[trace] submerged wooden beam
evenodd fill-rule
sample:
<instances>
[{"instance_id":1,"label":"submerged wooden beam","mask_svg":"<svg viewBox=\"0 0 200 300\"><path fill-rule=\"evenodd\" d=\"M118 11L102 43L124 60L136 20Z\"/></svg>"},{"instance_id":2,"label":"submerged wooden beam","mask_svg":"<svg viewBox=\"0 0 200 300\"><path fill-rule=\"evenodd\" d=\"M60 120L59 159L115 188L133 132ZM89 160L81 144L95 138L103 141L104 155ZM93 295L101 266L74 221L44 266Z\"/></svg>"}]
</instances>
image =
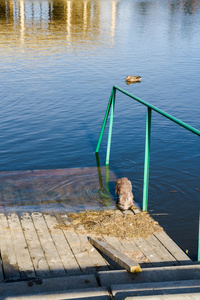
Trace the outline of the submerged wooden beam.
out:
<instances>
[{"instance_id":1,"label":"submerged wooden beam","mask_svg":"<svg viewBox=\"0 0 200 300\"><path fill-rule=\"evenodd\" d=\"M135 273L142 272L140 265L136 262L131 259L123 253L119 251L112 246L108 243L101 239L93 238L90 237L89 240L92 245L93 245L110 258L116 262L122 267L126 269L128 271L132 273Z\"/></svg>"}]
</instances>

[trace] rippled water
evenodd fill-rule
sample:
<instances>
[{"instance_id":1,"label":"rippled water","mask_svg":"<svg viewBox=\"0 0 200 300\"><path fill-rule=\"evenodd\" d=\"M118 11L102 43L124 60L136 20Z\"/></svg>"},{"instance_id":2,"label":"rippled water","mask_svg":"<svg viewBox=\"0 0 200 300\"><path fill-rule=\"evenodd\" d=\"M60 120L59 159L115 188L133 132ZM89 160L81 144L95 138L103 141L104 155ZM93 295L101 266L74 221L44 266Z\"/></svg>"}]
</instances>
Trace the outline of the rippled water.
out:
<instances>
[{"instance_id":1,"label":"rippled water","mask_svg":"<svg viewBox=\"0 0 200 300\"><path fill-rule=\"evenodd\" d=\"M200 38L200 2L196 0L168 1L112 0L73 0L1 0L0 7L0 171L46 169L95 166L96 162L94 153L104 115L111 89L114 84L151 103L198 129L200 128L199 108ZM199 177L200 159L198 137L153 112L152 129L149 204L149 210L173 238L195 258L197 251L198 219L200 193ZM142 200L143 167L144 153L145 121L146 108L117 93L112 142L110 167L118 176L127 176L133 183L136 201L141 204ZM125 78L128 74L143 76L141 83L126 85ZM106 135L100 149L100 164L105 165Z\"/></svg>"}]
</instances>

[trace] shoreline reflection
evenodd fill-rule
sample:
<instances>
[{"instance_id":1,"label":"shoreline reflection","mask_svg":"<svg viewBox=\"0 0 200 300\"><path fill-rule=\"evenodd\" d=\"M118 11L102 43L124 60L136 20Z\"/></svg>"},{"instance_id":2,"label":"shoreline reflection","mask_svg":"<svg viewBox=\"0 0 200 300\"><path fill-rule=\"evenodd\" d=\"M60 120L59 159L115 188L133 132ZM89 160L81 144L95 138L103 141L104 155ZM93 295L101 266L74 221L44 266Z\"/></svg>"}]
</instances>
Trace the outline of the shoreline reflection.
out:
<instances>
[{"instance_id":1,"label":"shoreline reflection","mask_svg":"<svg viewBox=\"0 0 200 300\"><path fill-rule=\"evenodd\" d=\"M0 5L0 16L4 18L0 18L0 27L2 35L0 34L1 44L11 43L16 45L19 44L23 44L26 46L39 44L42 46L52 42L64 41L68 42L68 46L78 43L85 43L97 45L104 44L103 39L104 33L106 32L107 38L113 39L115 34L115 30L117 3L119 1L110 1L106 6L104 2L80 0L76 1L72 0L53 0L49 1L45 0L32 0L28 1L24 0L3 0ZM109 17L109 22L107 22L107 14Z\"/></svg>"},{"instance_id":2,"label":"shoreline reflection","mask_svg":"<svg viewBox=\"0 0 200 300\"><path fill-rule=\"evenodd\" d=\"M3 47L23 45L25 47L42 47L51 46L55 43L69 48L73 47L77 50L77 45L80 44L88 45L90 49L102 46L112 47L115 42L117 25L122 27L124 16L130 21L130 30L137 30L142 26L149 24L148 17L149 14L154 15L159 6L163 6L163 9L167 9L168 13L171 17L168 22L169 32L172 25L172 18L176 16L176 13L189 14L196 14L199 8L199 0L169 0L166 4L159 1L135 1L135 2L119 0L102 1L88 0L1 0L0 5L0 42ZM143 23L137 25L138 19L135 20L135 13L143 15L143 18L138 21ZM125 1L127 9L122 13ZM181 23L181 20L177 21Z\"/></svg>"}]
</instances>

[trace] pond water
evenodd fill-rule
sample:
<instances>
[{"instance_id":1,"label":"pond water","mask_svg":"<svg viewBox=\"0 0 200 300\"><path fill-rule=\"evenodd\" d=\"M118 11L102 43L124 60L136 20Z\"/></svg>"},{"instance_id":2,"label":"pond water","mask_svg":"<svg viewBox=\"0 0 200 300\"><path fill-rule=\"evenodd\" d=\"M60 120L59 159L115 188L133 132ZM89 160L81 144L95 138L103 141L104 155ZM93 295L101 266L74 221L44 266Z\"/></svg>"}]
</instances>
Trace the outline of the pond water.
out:
<instances>
[{"instance_id":1,"label":"pond water","mask_svg":"<svg viewBox=\"0 0 200 300\"><path fill-rule=\"evenodd\" d=\"M116 85L139 97L200 130L199 105L200 41L199 37L200 27L200 0L148 0L120 0L116 1L106 0L1 0L0 5L0 153L0 171L12 171L85 167L92 167L96 166L95 149L112 86ZM191 133L157 114L153 112L152 119L151 159L150 167L149 210L175 241L195 259L197 254L198 221L200 193L199 173L200 165L199 137ZM126 176L132 181L136 203L142 204L143 170L146 108L121 94L117 93L115 109L110 164L110 168L118 177ZM99 153L101 166L105 165L105 158L107 138L105 133ZM143 77L141 83L127 85L125 79L127 75L138 75Z\"/></svg>"}]
</instances>

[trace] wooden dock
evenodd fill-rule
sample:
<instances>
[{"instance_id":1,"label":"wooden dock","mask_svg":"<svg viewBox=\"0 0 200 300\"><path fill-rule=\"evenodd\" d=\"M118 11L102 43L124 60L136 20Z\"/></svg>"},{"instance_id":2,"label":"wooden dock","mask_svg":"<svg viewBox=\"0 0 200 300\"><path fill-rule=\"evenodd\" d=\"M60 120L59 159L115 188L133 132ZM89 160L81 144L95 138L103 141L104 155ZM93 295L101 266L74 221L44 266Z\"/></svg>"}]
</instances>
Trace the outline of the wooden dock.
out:
<instances>
[{"instance_id":1,"label":"wooden dock","mask_svg":"<svg viewBox=\"0 0 200 300\"><path fill-rule=\"evenodd\" d=\"M41 299L46 299L44 293L54 293L53 299L63 299L61 293L69 292L69 298L65 294L65 299L73 299L73 290L81 290L84 295L83 288L87 295L94 296L98 299L110 299L110 288L113 284L138 282L144 278L150 269L158 273L161 268L169 272L170 268L188 268L193 263L190 259L163 230L145 238L121 239L111 236L101 235L101 238L138 263L144 272L137 274L130 274L116 263L93 247L88 240L88 235L75 230L66 230L63 224L69 225L69 202L59 201L58 196L55 202L57 209L45 212L44 205L45 198L40 189L41 197L34 205L34 211L30 210L31 205L25 197L21 200L21 206L14 211L14 204L11 208L11 199L16 201L14 187L18 185L19 194L19 185L24 186L22 178L25 175L21 173L15 184L7 174L6 182L1 177L1 198L2 204L0 216L0 253L1 257L0 272L0 299L4 299L8 296L16 297L26 295L35 295L42 294ZM93 176L93 184L84 189L86 198L92 197L90 190L99 190L99 183L98 173L96 173L97 179ZM69 172L75 177L77 170L65 171L57 171L57 176L69 176ZM36 175L35 186L40 182L41 187L39 172L46 178L45 172L38 171ZM81 171L91 175L95 171L88 168ZM54 176L57 180L56 185L57 193L61 186L54 172ZM53 173L49 170L48 176L53 180ZM82 204L87 207L87 202L82 197ZM68 198L69 194L66 190L66 181L64 182L65 192ZM9 196L9 185L13 188L12 192ZM48 180L42 187L47 189ZM28 184L30 189L30 182L26 183L26 194ZM113 203L113 199L109 199L108 203ZM104 208L109 210L112 205ZM25 193L22 188L20 194ZM5 203L8 198L8 207ZM59 204L63 210L58 209ZM75 207L73 202L72 212ZM101 204L98 209L103 209ZM130 214L135 212L124 212ZM168 276L165 281L169 280Z\"/></svg>"},{"instance_id":2,"label":"wooden dock","mask_svg":"<svg viewBox=\"0 0 200 300\"><path fill-rule=\"evenodd\" d=\"M0 213L0 239L2 264L1 271L1 280L12 281L21 280L31 278L45 278L77 274L87 274L99 271L123 269L115 263L103 257L89 242L87 236L76 232L61 229L56 226L62 223L69 222L65 215L56 216L35 212L33 213L24 213L20 216L13 213L6 215ZM100 236L106 241L120 251L136 261L140 264L142 268L153 266L171 266L189 262L190 261L186 254L172 241L164 231L163 231L144 239L140 238L133 240L121 240L117 238L109 236Z\"/></svg>"}]
</instances>

